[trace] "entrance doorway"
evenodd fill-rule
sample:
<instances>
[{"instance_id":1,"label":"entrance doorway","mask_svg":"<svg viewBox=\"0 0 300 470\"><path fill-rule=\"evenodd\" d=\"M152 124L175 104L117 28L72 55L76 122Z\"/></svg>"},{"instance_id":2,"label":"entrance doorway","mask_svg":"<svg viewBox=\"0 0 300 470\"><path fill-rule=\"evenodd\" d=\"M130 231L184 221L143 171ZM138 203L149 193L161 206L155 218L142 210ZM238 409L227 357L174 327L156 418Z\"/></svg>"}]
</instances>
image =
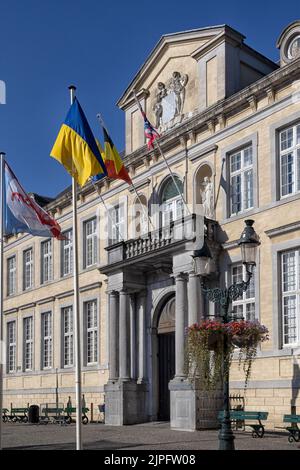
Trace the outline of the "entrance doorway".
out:
<instances>
[{"instance_id":1,"label":"entrance doorway","mask_svg":"<svg viewBox=\"0 0 300 470\"><path fill-rule=\"evenodd\" d=\"M158 409L158 419L164 421L170 421L170 392L168 388L168 384L173 378L175 374L175 297L173 297L168 300L162 309L160 316L157 330L158 338L158 390L159 394Z\"/></svg>"}]
</instances>

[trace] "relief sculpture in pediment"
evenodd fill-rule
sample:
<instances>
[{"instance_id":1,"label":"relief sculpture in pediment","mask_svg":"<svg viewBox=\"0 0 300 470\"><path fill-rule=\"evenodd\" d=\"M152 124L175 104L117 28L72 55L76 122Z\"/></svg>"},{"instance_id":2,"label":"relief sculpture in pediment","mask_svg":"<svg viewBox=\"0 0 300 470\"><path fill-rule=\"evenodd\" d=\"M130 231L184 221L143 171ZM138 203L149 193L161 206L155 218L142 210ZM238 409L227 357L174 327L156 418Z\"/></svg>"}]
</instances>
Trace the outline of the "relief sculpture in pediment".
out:
<instances>
[{"instance_id":1,"label":"relief sculpture in pediment","mask_svg":"<svg viewBox=\"0 0 300 470\"><path fill-rule=\"evenodd\" d=\"M185 88L188 81L188 75L174 71L171 77L166 84L162 82L158 82L153 107L153 111L155 112L156 120L156 128L162 131L168 129L181 122L184 116L183 111L185 99Z\"/></svg>"}]
</instances>

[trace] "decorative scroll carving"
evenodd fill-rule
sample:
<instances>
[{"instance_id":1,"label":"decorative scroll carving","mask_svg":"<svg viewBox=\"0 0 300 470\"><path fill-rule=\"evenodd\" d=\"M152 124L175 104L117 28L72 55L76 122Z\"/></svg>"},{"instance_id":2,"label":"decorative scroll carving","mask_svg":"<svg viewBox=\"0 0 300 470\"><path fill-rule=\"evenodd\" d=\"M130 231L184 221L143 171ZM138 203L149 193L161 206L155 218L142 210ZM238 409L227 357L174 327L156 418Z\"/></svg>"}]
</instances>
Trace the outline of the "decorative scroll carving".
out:
<instances>
[{"instance_id":1,"label":"decorative scroll carving","mask_svg":"<svg viewBox=\"0 0 300 470\"><path fill-rule=\"evenodd\" d=\"M156 127L160 132L170 128L181 122L184 116L183 111L185 100L185 95L186 91L185 88L188 81L188 75L179 73L178 71L174 71L171 77L166 84L162 82L158 82L154 101L152 108L155 114L156 120Z\"/></svg>"}]
</instances>

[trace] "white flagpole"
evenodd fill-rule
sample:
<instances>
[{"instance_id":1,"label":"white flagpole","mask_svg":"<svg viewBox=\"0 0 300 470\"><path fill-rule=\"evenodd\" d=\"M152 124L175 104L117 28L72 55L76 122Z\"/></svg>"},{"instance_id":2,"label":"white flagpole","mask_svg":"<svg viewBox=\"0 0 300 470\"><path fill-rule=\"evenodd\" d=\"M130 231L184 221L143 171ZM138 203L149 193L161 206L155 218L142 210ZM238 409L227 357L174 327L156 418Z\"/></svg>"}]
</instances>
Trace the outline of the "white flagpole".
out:
<instances>
[{"instance_id":1,"label":"white flagpole","mask_svg":"<svg viewBox=\"0 0 300 470\"><path fill-rule=\"evenodd\" d=\"M0 193L1 191L0 198L0 449L2 449L2 425L3 403L3 379L4 359L3 330L3 260L4 242L3 238L4 232L4 171L5 153L0 151Z\"/></svg>"},{"instance_id":2,"label":"white flagpole","mask_svg":"<svg viewBox=\"0 0 300 470\"><path fill-rule=\"evenodd\" d=\"M186 208L189 215L191 215L191 213L184 198L182 193L179 188L173 173L167 161L159 143L156 138L154 142L155 142L159 150L160 154L164 160L169 172L171 176L175 187L178 193L182 200L183 204ZM135 90L133 90L133 92L134 98L141 113L143 113L143 111L140 103L137 97ZM158 137L159 135L157 131Z\"/></svg>"},{"instance_id":3,"label":"white flagpole","mask_svg":"<svg viewBox=\"0 0 300 470\"><path fill-rule=\"evenodd\" d=\"M144 216L149 220L150 224L155 231L155 228L153 224L150 216L149 213L147 214L145 207L141 200L136 188L133 182L131 180L131 185L134 190L140 204L141 205ZM100 126L101 126L106 129L106 130L108 133L107 128L101 114L99 112L97 115L97 119L99 120Z\"/></svg>"},{"instance_id":4,"label":"white flagpole","mask_svg":"<svg viewBox=\"0 0 300 470\"><path fill-rule=\"evenodd\" d=\"M81 383L81 349L80 338L81 338L80 325L79 290L79 280L78 257L78 246L77 201L77 182L73 176L72 181L73 216L73 274L74 296L74 325L75 347L75 377L76 399L76 450L82 450L82 407L81 400L82 402ZM72 85L69 87L70 93L71 105L74 103L76 87Z\"/></svg>"}]
</instances>

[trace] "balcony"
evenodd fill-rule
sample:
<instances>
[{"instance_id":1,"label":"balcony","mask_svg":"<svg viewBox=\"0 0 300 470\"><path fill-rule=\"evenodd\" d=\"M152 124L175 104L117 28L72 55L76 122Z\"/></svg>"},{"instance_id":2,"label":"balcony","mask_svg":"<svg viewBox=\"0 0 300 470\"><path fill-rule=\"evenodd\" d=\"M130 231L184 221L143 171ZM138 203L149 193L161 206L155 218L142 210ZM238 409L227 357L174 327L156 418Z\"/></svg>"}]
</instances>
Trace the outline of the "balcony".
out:
<instances>
[{"instance_id":1,"label":"balcony","mask_svg":"<svg viewBox=\"0 0 300 470\"><path fill-rule=\"evenodd\" d=\"M196 213L179 219L166 226L148 233L140 237L116 243L105 248L107 252L107 265L101 267L100 271L105 274L110 272L116 269L134 264L138 264L139 268L148 270L161 263L172 266L172 257L174 253L186 250L194 250L196 240L201 241L201 236L204 232L203 227L203 217L196 217ZM207 220L204 224L207 225ZM195 236L198 235L198 240Z\"/></svg>"}]
</instances>

